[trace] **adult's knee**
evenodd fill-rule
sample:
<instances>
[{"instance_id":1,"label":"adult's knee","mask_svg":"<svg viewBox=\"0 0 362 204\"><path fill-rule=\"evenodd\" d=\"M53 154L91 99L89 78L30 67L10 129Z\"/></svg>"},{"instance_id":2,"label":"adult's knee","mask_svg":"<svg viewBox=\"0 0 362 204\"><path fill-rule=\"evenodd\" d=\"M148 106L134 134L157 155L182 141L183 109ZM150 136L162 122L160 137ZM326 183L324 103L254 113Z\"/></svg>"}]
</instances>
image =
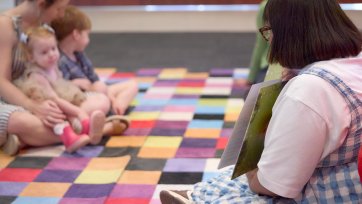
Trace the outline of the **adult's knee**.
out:
<instances>
[{"instance_id":1,"label":"adult's knee","mask_svg":"<svg viewBox=\"0 0 362 204\"><path fill-rule=\"evenodd\" d=\"M43 126L43 125L40 119L34 115L28 112L15 112L11 114L11 115L8 122L8 131L11 133L17 133L22 131L23 130L31 130L29 129L36 130L38 127Z\"/></svg>"}]
</instances>

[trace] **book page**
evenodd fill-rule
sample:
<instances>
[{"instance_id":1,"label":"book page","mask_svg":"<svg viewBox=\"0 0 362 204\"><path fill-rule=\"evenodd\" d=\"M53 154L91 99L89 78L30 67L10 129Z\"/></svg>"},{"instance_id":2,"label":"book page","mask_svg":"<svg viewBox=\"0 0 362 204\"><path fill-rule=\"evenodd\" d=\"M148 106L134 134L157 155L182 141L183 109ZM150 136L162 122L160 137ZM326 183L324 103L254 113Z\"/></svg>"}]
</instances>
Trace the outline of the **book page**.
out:
<instances>
[{"instance_id":1,"label":"book page","mask_svg":"<svg viewBox=\"0 0 362 204\"><path fill-rule=\"evenodd\" d=\"M252 113L249 121L240 152L239 152L236 164L232 175L232 179L233 179L247 172L256 168L257 164L260 159L264 146L264 141L267 128L272 115L272 109L275 102L283 86L282 82L276 81L277 82L264 87L261 87Z\"/></svg>"},{"instance_id":2,"label":"book page","mask_svg":"<svg viewBox=\"0 0 362 204\"><path fill-rule=\"evenodd\" d=\"M261 88L274 85L272 84L280 84L280 80L271 80L273 81L268 81L256 84L252 86L246 99L244 105L234 126L232 134L225 149L223 153L218 167L219 169L227 166L236 164L240 153L242 151L242 147L247 130L252 119L252 115L255 111Z\"/></svg>"}]
</instances>

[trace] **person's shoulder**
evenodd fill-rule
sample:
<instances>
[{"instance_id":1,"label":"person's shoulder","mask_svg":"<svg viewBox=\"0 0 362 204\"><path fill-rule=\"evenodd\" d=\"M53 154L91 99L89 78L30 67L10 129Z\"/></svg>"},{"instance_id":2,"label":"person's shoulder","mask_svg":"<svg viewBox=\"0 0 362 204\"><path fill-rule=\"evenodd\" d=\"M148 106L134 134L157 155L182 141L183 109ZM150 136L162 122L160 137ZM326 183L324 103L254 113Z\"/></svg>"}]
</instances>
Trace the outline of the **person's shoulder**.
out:
<instances>
[{"instance_id":1,"label":"person's shoulder","mask_svg":"<svg viewBox=\"0 0 362 204\"><path fill-rule=\"evenodd\" d=\"M328 82L321 78L317 76L309 74L300 74L289 81L286 86L286 94L293 98L299 99L308 98L313 98L313 97L322 95L326 93L325 91L330 89L332 88L328 83Z\"/></svg>"},{"instance_id":2,"label":"person's shoulder","mask_svg":"<svg viewBox=\"0 0 362 204\"><path fill-rule=\"evenodd\" d=\"M4 15L0 14L0 28L1 26L0 33L0 39L2 39L6 41L8 41L13 38L14 38L14 29L13 22L11 18L11 17Z\"/></svg>"},{"instance_id":3,"label":"person's shoulder","mask_svg":"<svg viewBox=\"0 0 362 204\"><path fill-rule=\"evenodd\" d=\"M5 26L4 28L7 27L13 27L13 21L12 17L4 14L0 14L0 24L2 27Z\"/></svg>"}]
</instances>

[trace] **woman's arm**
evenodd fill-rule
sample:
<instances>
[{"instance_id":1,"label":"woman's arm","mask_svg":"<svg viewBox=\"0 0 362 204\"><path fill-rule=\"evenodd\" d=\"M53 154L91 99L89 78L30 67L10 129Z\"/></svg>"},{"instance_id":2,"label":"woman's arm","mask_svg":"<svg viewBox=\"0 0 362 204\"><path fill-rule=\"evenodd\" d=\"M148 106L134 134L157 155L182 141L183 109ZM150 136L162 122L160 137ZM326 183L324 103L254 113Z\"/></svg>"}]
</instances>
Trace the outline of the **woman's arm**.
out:
<instances>
[{"instance_id":1,"label":"woman's arm","mask_svg":"<svg viewBox=\"0 0 362 204\"><path fill-rule=\"evenodd\" d=\"M47 126L62 120L66 117L65 116L55 103L50 101L46 101L41 104L37 104L33 102L22 93L17 87L12 84L11 70L12 64L12 52L13 46L17 43L17 39L16 34L13 28L12 22L10 18L3 15L0 19L0 54L1 58L0 63L0 94L1 98L11 104L21 106L28 110L39 117Z\"/></svg>"},{"instance_id":2,"label":"woman's arm","mask_svg":"<svg viewBox=\"0 0 362 204\"><path fill-rule=\"evenodd\" d=\"M264 195L273 196L271 197L277 196L276 194L270 191L260 184L259 179L258 181L257 173L258 169L257 168L255 169L250 171L246 173L246 174L248 181L250 189L255 193L261 194Z\"/></svg>"},{"instance_id":3,"label":"woman's arm","mask_svg":"<svg viewBox=\"0 0 362 204\"><path fill-rule=\"evenodd\" d=\"M13 46L16 42L15 32L13 30L10 18L6 17L0 17L0 27L3 29L0 29L0 55L2 59L0 61L0 96L8 102L12 104L21 106L29 110L32 110L34 105L31 100L26 97L19 89L12 84L11 79L12 54Z\"/></svg>"}]
</instances>

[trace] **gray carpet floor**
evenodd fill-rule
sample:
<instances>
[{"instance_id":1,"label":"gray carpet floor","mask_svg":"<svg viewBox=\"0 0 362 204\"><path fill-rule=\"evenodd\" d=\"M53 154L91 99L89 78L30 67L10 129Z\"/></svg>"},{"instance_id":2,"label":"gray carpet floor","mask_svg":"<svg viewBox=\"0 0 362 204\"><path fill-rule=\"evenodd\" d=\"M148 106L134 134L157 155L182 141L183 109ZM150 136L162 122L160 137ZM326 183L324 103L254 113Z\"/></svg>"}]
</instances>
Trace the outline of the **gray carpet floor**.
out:
<instances>
[{"instance_id":1,"label":"gray carpet floor","mask_svg":"<svg viewBox=\"0 0 362 204\"><path fill-rule=\"evenodd\" d=\"M213 68L227 68L248 67L250 60L255 40L255 33L91 33L91 41L86 51L93 63L95 67L116 67L120 71L135 71L141 68L185 67L195 71L206 71Z\"/></svg>"}]
</instances>

